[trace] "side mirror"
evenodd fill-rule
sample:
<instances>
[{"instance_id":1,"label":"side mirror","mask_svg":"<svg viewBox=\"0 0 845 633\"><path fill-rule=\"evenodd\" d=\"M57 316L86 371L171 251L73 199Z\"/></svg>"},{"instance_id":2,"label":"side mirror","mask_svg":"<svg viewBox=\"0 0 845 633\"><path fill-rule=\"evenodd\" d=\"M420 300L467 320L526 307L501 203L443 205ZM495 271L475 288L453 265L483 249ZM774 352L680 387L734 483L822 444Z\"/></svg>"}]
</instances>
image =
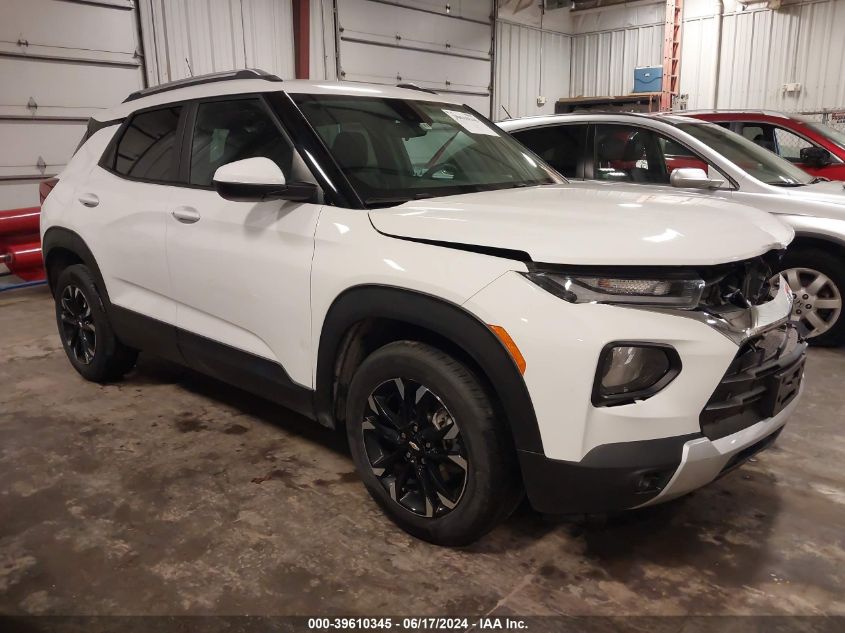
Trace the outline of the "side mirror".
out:
<instances>
[{"instance_id":1,"label":"side mirror","mask_svg":"<svg viewBox=\"0 0 845 633\"><path fill-rule=\"evenodd\" d=\"M715 189L720 187L724 184L724 180L718 179L711 179L703 169L697 168L679 168L671 172L670 179L670 183L673 187L684 188L711 189Z\"/></svg>"},{"instance_id":2,"label":"side mirror","mask_svg":"<svg viewBox=\"0 0 845 633\"><path fill-rule=\"evenodd\" d=\"M312 201L316 196L317 186L311 183L299 182L287 183L282 170L270 159L263 157L254 157L225 164L217 169L213 178L214 187L218 194L225 199L233 201L256 202L275 200Z\"/></svg>"},{"instance_id":3,"label":"side mirror","mask_svg":"<svg viewBox=\"0 0 845 633\"><path fill-rule=\"evenodd\" d=\"M832 158L830 152L822 147L811 146L800 149L800 162L811 167L823 167L828 165L832 162Z\"/></svg>"}]
</instances>

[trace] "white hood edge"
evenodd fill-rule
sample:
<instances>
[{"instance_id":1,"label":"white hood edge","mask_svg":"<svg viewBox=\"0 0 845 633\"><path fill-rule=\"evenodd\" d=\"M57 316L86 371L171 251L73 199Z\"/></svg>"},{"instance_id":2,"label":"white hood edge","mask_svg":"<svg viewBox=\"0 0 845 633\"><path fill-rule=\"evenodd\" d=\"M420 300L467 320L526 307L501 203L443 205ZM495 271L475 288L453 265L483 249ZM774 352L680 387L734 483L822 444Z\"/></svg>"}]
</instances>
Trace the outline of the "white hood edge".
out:
<instances>
[{"instance_id":1,"label":"white hood edge","mask_svg":"<svg viewBox=\"0 0 845 633\"><path fill-rule=\"evenodd\" d=\"M710 196L658 187L612 183L569 183L561 185L491 191L409 202L393 207L368 211L373 225L380 232L390 236L527 252L534 262L553 264L643 266L713 265L751 258L773 249L784 249L794 236L792 229L769 213Z\"/></svg>"}]
</instances>

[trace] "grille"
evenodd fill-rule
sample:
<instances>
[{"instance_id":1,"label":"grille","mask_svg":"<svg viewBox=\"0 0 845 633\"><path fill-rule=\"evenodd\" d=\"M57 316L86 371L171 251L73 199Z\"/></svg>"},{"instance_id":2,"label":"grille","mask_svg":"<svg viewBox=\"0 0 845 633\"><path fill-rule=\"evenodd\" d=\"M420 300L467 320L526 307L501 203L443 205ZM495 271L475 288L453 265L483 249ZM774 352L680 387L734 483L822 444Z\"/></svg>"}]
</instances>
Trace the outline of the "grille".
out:
<instances>
[{"instance_id":1,"label":"grille","mask_svg":"<svg viewBox=\"0 0 845 633\"><path fill-rule=\"evenodd\" d=\"M794 325L787 324L746 341L741 347L716 389L700 414L700 424L703 435L713 440L735 433L779 412L797 395L803 373L803 365L807 345L800 337Z\"/></svg>"}]
</instances>

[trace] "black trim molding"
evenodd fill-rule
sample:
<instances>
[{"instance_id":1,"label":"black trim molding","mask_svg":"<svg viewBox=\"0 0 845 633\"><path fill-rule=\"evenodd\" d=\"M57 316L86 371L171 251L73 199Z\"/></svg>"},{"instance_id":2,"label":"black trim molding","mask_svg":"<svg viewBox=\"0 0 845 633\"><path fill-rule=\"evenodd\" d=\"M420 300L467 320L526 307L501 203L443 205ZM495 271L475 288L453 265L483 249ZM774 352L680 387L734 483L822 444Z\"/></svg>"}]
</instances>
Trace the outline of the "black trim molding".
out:
<instances>
[{"instance_id":1,"label":"black trim molding","mask_svg":"<svg viewBox=\"0 0 845 633\"><path fill-rule=\"evenodd\" d=\"M533 508L540 512L555 514L601 513L626 510L645 503L657 496L671 479L681 462L684 444L701 436L700 432L681 436L608 444L595 447L579 462L574 462L550 459L541 454L525 451L518 452L526 493Z\"/></svg>"}]
</instances>

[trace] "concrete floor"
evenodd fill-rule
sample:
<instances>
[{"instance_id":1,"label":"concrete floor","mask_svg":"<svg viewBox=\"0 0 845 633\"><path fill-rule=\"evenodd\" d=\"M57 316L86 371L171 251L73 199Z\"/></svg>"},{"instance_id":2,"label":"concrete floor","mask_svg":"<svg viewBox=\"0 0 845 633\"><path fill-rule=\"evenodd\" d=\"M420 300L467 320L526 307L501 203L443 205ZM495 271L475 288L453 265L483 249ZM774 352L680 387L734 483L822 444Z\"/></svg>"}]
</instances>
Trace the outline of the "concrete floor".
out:
<instances>
[{"instance_id":1,"label":"concrete floor","mask_svg":"<svg viewBox=\"0 0 845 633\"><path fill-rule=\"evenodd\" d=\"M678 502L604 521L550 521L524 507L480 543L463 550L442 549L411 539L384 518L358 481L341 438L284 410L226 386L149 357L119 385L101 386L83 381L71 368L59 346L49 294L43 289L0 293L0 614L509 614L845 614L845 438L845 351L811 350L803 404L773 449L718 482Z\"/></svg>"}]
</instances>

